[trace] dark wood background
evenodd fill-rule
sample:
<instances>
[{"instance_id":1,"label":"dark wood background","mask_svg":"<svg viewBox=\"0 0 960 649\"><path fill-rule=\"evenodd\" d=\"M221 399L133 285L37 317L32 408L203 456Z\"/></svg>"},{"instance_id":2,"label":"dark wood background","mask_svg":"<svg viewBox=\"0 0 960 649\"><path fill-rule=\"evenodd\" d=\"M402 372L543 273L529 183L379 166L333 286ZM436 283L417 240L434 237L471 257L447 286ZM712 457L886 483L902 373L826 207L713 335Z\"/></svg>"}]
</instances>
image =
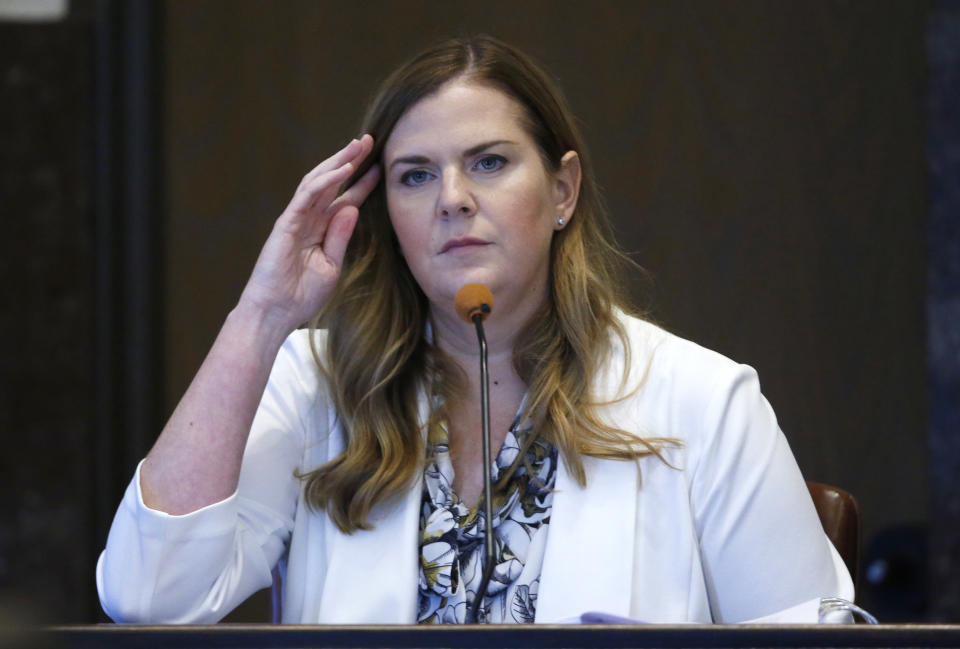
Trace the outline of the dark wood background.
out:
<instances>
[{"instance_id":1,"label":"dark wood background","mask_svg":"<svg viewBox=\"0 0 960 649\"><path fill-rule=\"evenodd\" d=\"M601 1L371 2L172 1L73 5L69 20L55 25L0 24L3 85L3 263L8 286L0 313L4 343L1 425L9 451L2 461L4 518L0 540L0 599L41 620L90 622L99 616L92 579L93 565L121 490L193 374L242 287L263 240L304 173L357 132L362 108L380 77L426 44L450 35L487 32L516 44L543 62L561 83L583 125L622 245L652 274L652 286L637 279L637 291L650 297L657 320L669 329L755 367L806 477L846 488L862 503L865 538L908 524L923 530L929 521L925 375L926 217L924 122L926 3Z\"/></svg>"}]
</instances>

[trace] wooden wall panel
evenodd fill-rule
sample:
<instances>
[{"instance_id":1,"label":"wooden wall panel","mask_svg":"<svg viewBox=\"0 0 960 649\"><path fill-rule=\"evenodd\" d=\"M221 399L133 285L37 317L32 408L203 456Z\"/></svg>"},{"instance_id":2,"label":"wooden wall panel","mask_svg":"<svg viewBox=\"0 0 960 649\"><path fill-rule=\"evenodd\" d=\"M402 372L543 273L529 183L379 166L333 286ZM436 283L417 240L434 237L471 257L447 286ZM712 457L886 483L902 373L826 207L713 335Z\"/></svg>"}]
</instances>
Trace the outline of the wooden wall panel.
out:
<instances>
[{"instance_id":1,"label":"wooden wall panel","mask_svg":"<svg viewBox=\"0 0 960 649\"><path fill-rule=\"evenodd\" d=\"M929 590L934 621L960 622L960 467L960 307L960 3L943 1L930 14L927 25L927 52L929 65L927 115L930 216L928 231L928 383L930 416L929 439L931 524L930 535L930 577Z\"/></svg>"},{"instance_id":2,"label":"wooden wall panel","mask_svg":"<svg viewBox=\"0 0 960 649\"><path fill-rule=\"evenodd\" d=\"M0 341L0 433L3 443L0 466L0 628L27 621L80 622L94 620L97 607L92 581L96 555L93 516L95 482L93 472L93 403L94 243L92 185L92 35L87 21L73 20L58 24L0 24L0 216L4 230L0 242Z\"/></svg>"}]
</instances>

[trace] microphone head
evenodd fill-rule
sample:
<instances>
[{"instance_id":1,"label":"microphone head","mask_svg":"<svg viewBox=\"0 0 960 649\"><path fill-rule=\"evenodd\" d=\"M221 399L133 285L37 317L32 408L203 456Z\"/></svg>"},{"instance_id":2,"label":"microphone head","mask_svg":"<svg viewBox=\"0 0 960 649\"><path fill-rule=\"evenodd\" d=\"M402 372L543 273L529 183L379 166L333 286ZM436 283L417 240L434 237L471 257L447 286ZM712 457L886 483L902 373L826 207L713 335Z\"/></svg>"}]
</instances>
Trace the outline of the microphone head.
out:
<instances>
[{"instance_id":1,"label":"microphone head","mask_svg":"<svg viewBox=\"0 0 960 649\"><path fill-rule=\"evenodd\" d=\"M489 288L482 284L465 284L458 291L455 297L455 307L459 316L469 323L473 322L474 315L479 313L483 321L491 312L493 307L493 295Z\"/></svg>"}]
</instances>

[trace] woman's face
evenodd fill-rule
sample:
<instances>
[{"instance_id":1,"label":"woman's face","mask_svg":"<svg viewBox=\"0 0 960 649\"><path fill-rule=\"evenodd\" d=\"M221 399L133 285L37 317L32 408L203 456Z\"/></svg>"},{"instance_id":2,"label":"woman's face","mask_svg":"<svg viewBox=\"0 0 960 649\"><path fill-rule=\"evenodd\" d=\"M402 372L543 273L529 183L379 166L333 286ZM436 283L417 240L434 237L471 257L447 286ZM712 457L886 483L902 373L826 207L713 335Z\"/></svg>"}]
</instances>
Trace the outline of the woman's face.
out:
<instances>
[{"instance_id":1,"label":"woman's face","mask_svg":"<svg viewBox=\"0 0 960 649\"><path fill-rule=\"evenodd\" d=\"M403 253L413 275L434 306L452 310L454 295L464 283L485 283L496 296L498 305L507 306L518 300L542 300L546 293L551 242L560 216L569 223L579 186L579 163L574 152L565 155L559 172L549 172L544 166L535 142L522 126L523 108L510 97L492 87L455 80L413 106L399 121L385 144L383 159L389 215Z\"/></svg>"}]
</instances>

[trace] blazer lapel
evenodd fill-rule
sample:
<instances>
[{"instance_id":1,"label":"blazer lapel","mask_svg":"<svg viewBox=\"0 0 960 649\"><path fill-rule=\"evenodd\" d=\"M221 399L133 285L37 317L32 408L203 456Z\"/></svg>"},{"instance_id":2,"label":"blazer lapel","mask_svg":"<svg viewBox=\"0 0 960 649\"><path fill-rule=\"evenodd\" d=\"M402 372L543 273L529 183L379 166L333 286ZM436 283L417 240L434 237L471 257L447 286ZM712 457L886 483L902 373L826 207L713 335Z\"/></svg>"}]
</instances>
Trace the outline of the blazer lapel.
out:
<instances>
[{"instance_id":1,"label":"blazer lapel","mask_svg":"<svg viewBox=\"0 0 960 649\"><path fill-rule=\"evenodd\" d=\"M420 491L422 482L418 480L416 486L395 498L377 505L369 519L373 529L357 531L350 535L342 534L328 520L328 537L331 541L330 558L320 607L321 621L335 621L342 624L363 623L409 624L416 621L417 604L419 516Z\"/></svg>"},{"instance_id":2,"label":"blazer lapel","mask_svg":"<svg viewBox=\"0 0 960 649\"><path fill-rule=\"evenodd\" d=\"M536 623L550 623L580 616L583 612L594 611L629 617L631 598L638 491L638 470L635 462L598 459L584 456L588 488L581 488L568 472L564 462L560 462L538 594Z\"/></svg>"},{"instance_id":3,"label":"blazer lapel","mask_svg":"<svg viewBox=\"0 0 960 649\"><path fill-rule=\"evenodd\" d=\"M408 490L374 507L369 518L372 529L358 531L348 535L341 533L330 520L326 519L326 538L330 540L327 571L320 606L320 622L352 623L411 624L416 622L418 602L419 564L419 514L423 485L421 472ZM429 404L422 394L419 401L421 422L426 422Z\"/></svg>"}]
</instances>

